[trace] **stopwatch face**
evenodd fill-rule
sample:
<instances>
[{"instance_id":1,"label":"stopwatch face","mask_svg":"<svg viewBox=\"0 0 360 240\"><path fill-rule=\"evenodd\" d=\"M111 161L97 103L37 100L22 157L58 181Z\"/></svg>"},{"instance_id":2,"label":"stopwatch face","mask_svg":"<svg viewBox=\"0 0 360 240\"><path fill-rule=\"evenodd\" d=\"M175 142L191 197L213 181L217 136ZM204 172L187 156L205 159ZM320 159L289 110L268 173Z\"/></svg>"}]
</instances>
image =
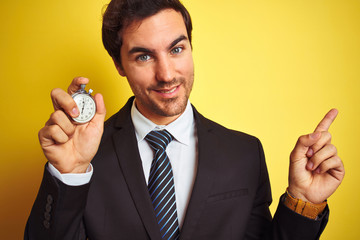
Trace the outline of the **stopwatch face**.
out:
<instances>
[{"instance_id":1,"label":"stopwatch face","mask_svg":"<svg viewBox=\"0 0 360 240\"><path fill-rule=\"evenodd\" d=\"M75 101L78 107L80 114L77 118L73 118L73 120L79 123L85 123L90 121L94 116L96 112L96 106L94 101L92 97L88 94L77 94L73 96L74 101Z\"/></svg>"}]
</instances>

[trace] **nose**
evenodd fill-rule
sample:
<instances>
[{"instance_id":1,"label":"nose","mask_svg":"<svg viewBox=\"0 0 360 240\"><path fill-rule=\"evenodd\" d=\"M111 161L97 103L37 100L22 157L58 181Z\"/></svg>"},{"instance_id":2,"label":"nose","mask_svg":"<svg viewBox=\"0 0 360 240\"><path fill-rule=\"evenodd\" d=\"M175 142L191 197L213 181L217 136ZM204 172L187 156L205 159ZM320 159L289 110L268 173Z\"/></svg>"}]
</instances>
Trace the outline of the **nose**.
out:
<instances>
[{"instance_id":1,"label":"nose","mask_svg":"<svg viewBox=\"0 0 360 240\"><path fill-rule=\"evenodd\" d=\"M156 79L157 81L166 82L172 81L175 77L175 68L174 63L170 57L171 56L163 56L159 58L158 59L156 66Z\"/></svg>"}]
</instances>

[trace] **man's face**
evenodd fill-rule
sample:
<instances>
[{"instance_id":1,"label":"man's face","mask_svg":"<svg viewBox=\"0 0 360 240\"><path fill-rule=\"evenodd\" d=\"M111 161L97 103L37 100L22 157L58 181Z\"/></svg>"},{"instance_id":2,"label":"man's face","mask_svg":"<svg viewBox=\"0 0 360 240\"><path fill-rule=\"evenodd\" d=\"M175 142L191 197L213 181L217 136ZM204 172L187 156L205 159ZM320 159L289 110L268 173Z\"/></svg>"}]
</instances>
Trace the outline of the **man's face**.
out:
<instances>
[{"instance_id":1,"label":"man's face","mask_svg":"<svg viewBox=\"0 0 360 240\"><path fill-rule=\"evenodd\" d=\"M192 88L194 76L194 71L191 47L182 15L174 10L166 9L156 14L141 21L137 21L130 24L124 31L122 35L123 42L120 53L121 57L122 67L117 67L120 74L127 77L130 86L135 96L137 109L147 118L158 124L167 124L176 119L185 109Z\"/></svg>"}]
</instances>

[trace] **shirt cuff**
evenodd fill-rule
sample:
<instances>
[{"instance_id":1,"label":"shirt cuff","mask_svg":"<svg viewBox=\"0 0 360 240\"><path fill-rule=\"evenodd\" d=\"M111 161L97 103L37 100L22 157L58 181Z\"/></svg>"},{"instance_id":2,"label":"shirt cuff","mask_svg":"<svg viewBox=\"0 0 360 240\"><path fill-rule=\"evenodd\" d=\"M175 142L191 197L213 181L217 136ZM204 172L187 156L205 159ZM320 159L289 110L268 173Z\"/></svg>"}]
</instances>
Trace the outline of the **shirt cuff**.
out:
<instances>
[{"instance_id":1,"label":"shirt cuff","mask_svg":"<svg viewBox=\"0 0 360 240\"><path fill-rule=\"evenodd\" d=\"M71 186L80 186L89 183L93 173L93 168L91 162L89 165L85 173L70 173L62 174L50 163L49 162L47 168L51 175L55 177L65 184Z\"/></svg>"}]
</instances>

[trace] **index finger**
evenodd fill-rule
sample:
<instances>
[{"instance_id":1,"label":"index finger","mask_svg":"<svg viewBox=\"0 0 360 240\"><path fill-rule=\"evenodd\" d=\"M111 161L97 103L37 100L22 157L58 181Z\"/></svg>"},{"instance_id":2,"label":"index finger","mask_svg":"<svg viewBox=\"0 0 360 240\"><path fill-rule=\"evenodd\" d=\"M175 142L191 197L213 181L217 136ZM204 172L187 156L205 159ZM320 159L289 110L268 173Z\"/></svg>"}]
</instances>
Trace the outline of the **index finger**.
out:
<instances>
[{"instance_id":1,"label":"index finger","mask_svg":"<svg viewBox=\"0 0 360 240\"><path fill-rule=\"evenodd\" d=\"M89 83L89 79L84 77L76 77L76 79L75 77L69 86L68 88L68 92L71 96L73 94L80 89L82 84L87 84Z\"/></svg>"},{"instance_id":2,"label":"index finger","mask_svg":"<svg viewBox=\"0 0 360 240\"><path fill-rule=\"evenodd\" d=\"M328 131L329 128L331 124L332 124L336 117L338 113L338 110L336 109L331 109L320 122L317 126L314 132L317 132Z\"/></svg>"},{"instance_id":3,"label":"index finger","mask_svg":"<svg viewBox=\"0 0 360 240\"><path fill-rule=\"evenodd\" d=\"M57 88L56 88L51 91L51 97L54 108L55 111L59 110L63 110L68 114L73 117L77 117L79 113L78 110L77 106L75 102L71 96L67 93L61 89Z\"/></svg>"}]
</instances>

